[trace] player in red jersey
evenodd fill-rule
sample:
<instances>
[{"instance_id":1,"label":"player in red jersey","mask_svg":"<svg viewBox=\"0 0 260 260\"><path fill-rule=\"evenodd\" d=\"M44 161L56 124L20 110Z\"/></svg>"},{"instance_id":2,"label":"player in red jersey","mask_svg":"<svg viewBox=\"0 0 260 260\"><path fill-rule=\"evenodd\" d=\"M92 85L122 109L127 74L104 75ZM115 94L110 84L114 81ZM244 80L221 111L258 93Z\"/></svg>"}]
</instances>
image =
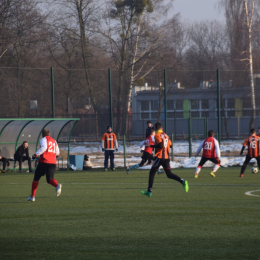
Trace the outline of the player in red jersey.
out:
<instances>
[{"instance_id":1,"label":"player in red jersey","mask_svg":"<svg viewBox=\"0 0 260 260\"><path fill-rule=\"evenodd\" d=\"M246 139L243 144L243 146L240 153L241 156L246 146L248 146L248 152L246 156L246 158L241 169L240 177L243 177L243 174L247 166L251 159L255 158L257 161L258 166L260 169L260 139L256 134L256 130L253 128L250 130L251 136Z\"/></svg>"},{"instance_id":2,"label":"player in red jersey","mask_svg":"<svg viewBox=\"0 0 260 260\"><path fill-rule=\"evenodd\" d=\"M150 147L155 148L156 148L155 157L152 167L149 174L149 179L148 190L146 191L141 191L142 194L151 197L154 178L156 171L160 168L158 167L163 166L165 172L168 178L172 179L181 183L183 186L186 192L188 192L189 188L188 186L188 182L182 179L178 176L174 174L171 172L170 161L170 149L172 145L172 143L167 134L163 132L162 126L160 122L155 124L155 128L157 131L155 137L155 145L150 145Z\"/></svg>"},{"instance_id":3,"label":"player in red jersey","mask_svg":"<svg viewBox=\"0 0 260 260\"><path fill-rule=\"evenodd\" d=\"M33 159L39 157L39 162L36 169L33 182L32 185L32 191L31 196L26 200L34 202L35 201L35 197L36 191L38 187L39 181L42 176L46 175L46 178L47 182L56 188L56 196L60 196L61 192L62 185L57 182L54 178L54 174L56 169L56 155L60 154L59 148L57 143L51 136L50 138L50 134L49 130L45 129L42 132L42 137L43 137L40 141L40 149L33 155Z\"/></svg>"},{"instance_id":4,"label":"player in red jersey","mask_svg":"<svg viewBox=\"0 0 260 260\"><path fill-rule=\"evenodd\" d=\"M213 177L215 177L215 174L218 169L219 169L220 165L220 150L218 141L214 138L214 132L215 131L212 130L208 131L208 138L202 141L198 148L196 153L196 157L198 156L202 148L203 150L203 154L200 162L197 168L196 167L195 178L198 178L199 172L200 172L203 165L209 160L215 164L211 173L209 174Z\"/></svg>"},{"instance_id":5,"label":"player in red jersey","mask_svg":"<svg viewBox=\"0 0 260 260\"><path fill-rule=\"evenodd\" d=\"M133 165L134 166L128 167L126 173L129 174L130 170L136 169L140 167L144 166L144 165L148 160L148 165L153 159L153 148L149 146L152 145L154 145L155 141L155 130L150 130L150 134L140 145L141 149L144 145L145 147L145 149L143 151L142 159L141 163ZM162 174L164 172L159 169L158 172L158 174Z\"/></svg>"}]
</instances>

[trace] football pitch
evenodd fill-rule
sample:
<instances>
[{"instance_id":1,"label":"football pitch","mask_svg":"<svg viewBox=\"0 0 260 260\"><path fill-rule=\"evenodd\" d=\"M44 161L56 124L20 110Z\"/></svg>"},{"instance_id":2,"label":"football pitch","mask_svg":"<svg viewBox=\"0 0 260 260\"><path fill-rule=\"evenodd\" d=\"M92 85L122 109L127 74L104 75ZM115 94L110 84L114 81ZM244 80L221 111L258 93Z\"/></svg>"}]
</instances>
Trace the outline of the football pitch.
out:
<instances>
[{"instance_id":1,"label":"football pitch","mask_svg":"<svg viewBox=\"0 0 260 260\"><path fill-rule=\"evenodd\" d=\"M30 195L31 183L34 175L27 173L8 173L0 174L0 259L56 259L192 259L260 259L260 174L252 174L249 168L245 171L244 178L239 178L240 168L220 168L214 179L209 175L210 169L203 168L198 179L194 179L194 169L177 169L171 170L188 181L190 189L187 194L181 185L163 175L156 175L152 197L148 198L139 192L147 189L149 170L132 171L127 176L124 169L120 169L115 172L96 170L88 172L56 172L55 177L59 183L63 184L62 192L60 197L56 197L55 188L47 184L44 176L40 181L35 202L27 202L26 198ZM245 195L249 191L254 191L251 196Z\"/></svg>"}]
</instances>

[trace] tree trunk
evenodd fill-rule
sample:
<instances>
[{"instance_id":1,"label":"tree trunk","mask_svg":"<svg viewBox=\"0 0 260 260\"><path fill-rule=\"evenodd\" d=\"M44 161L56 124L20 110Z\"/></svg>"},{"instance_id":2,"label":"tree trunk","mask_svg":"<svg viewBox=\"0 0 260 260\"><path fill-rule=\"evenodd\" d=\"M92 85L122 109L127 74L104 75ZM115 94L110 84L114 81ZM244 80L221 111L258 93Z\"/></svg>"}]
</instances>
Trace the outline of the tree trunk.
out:
<instances>
[{"instance_id":1,"label":"tree trunk","mask_svg":"<svg viewBox=\"0 0 260 260\"><path fill-rule=\"evenodd\" d=\"M254 8L255 0L253 0L252 5L252 9L250 15L248 9L248 5L247 0L244 0L246 14L246 18L247 18L246 24L248 28L248 51L249 57L248 55L249 63L249 76L251 92L252 113L251 119L249 125L249 133L251 128L254 128L256 115L255 95L254 83L253 72L253 66L252 47L252 26L253 22Z\"/></svg>"}]
</instances>

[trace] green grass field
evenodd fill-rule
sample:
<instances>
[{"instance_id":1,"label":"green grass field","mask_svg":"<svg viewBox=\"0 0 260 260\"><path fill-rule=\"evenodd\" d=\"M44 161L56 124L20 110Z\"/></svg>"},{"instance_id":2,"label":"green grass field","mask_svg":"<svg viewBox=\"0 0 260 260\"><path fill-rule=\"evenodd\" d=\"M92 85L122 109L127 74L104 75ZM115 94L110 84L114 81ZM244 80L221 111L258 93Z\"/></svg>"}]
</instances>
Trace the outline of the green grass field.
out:
<instances>
[{"instance_id":1,"label":"green grass field","mask_svg":"<svg viewBox=\"0 0 260 260\"><path fill-rule=\"evenodd\" d=\"M123 169L116 172L104 172L96 169L91 172L57 172L55 177L63 186L61 197L56 197L55 190L52 186L46 184L45 177L41 179L34 203L25 201L30 192L33 175L28 173L21 174L11 173L0 174L0 259L49 259L200 259L260 259L260 197L244 195L246 191L260 190L260 174L252 174L248 168L243 178L238 178L240 168L220 168L215 179L209 176L210 169L203 168L198 179L194 179L194 169L180 169L172 171L188 181L191 190L186 194L180 184L169 179L164 174L160 176L156 175L152 198L141 195L140 190L147 190L148 170L132 171L128 176ZM252 194L260 196L260 191Z\"/></svg>"}]
</instances>

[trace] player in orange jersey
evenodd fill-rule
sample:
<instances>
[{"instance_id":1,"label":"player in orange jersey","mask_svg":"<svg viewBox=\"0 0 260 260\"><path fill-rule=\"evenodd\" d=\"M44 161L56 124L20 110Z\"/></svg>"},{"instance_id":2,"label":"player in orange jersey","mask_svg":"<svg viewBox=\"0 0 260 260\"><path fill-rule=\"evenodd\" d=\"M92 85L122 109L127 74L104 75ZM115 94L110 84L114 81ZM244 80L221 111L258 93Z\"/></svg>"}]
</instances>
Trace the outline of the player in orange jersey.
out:
<instances>
[{"instance_id":1,"label":"player in orange jersey","mask_svg":"<svg viewBox=\"0 0 260 260\"><path fill-rule=\"evenodd\" d=\"M155 139L155 130L150 130L150 134L140 145L141 149L144 145L145 147L144 151L143 149L142 161L138 164L132 165L134 166L127 167L127 169L126 173L129 174L130 170L136 169L140 167L144 166L144 165L148 160L148 164L150 164L153 159L153 148L149 145L154 145ZM163 171L159 169L158 172L158 174L162 174L164 173Z\"/></svg>"},{"instance_id":2,"label":"player in orange jersey","mask_svg":"<svg viewBox=\"0 0 260 260\"><path fill-rule=\"evenodd\" d=\"M148 189L149 190L140 192L144 195L148 195L146 196L151 197L152 193L152 188L154 180L154 177L156 173L160 166L163 166L165 172L168 178L175 180L181 183L183 186L186 192L188 192L189 188L188 186L188 182L182 179L178 176L174 174L171 172L170 161L170 149L172 145L172 143L168 135L164 133L162 127L161 123L157 123L155 124L155 128L157 131L155 137L155 145L150 145L150 147L155 148L156 148L155 157L152 167L149 174L149 182Z\"/></svg>"},{"instance_id":3,"label":"player in orange jersey","mask_svg":"<svg viewBox=\"0 0 260 260\"><path fill-rule=\"evenodd\" d=\"M112 134L112 128L113 127L109 126L107 128L107 133L104 133L102 140L102 152L103 150L105 154L104 167L105 171L107 171L108 165L108 160L110 156L110 166L111 170L115 171L114 160L114 151L118 151L118 144L116 136L113 132Z\"/></svg>"},{"instance_id":4,"label":"player in orange jersey","mask_svg":"<svg viewBox=\"0 0 260 260\"><path fill-rule=\"evenodd\" d=\"M243 146L240 153L241 156L246 146L248 147L248 152L245 159L244 163L241 169L240 177L243 177L243 174L247 166L251 159L256 158L259 169L260 167L260 139L257 135L256 137L256 130L253 128L250 130L251 136L246 139L243 144Z\"/></svg>"}]
</instances>

